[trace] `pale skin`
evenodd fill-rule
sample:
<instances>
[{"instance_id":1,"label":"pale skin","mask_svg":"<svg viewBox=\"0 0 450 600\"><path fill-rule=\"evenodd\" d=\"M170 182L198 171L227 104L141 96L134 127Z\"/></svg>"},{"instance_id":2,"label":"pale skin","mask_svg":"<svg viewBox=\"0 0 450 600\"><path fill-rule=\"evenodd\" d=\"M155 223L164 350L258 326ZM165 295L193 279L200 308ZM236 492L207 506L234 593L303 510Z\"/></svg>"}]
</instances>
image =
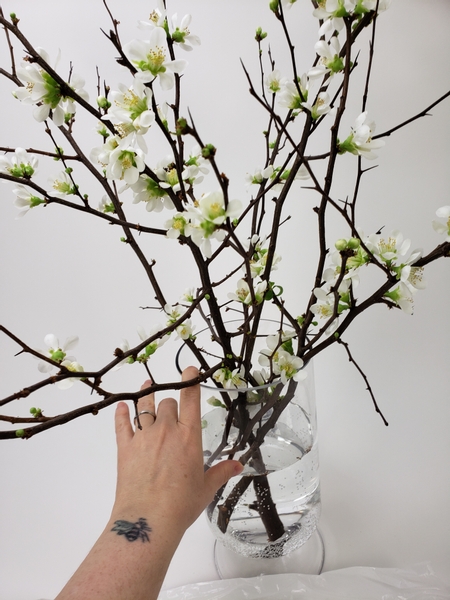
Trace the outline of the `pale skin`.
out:
<instances>
[{"instance_id":1,"label":"pale skin","mask_svg":"<svg viewBox=\"0 0 450 600\"><path fill-rule=\"evenodd\" d=\"M179 406L174 398L166 398L159 403L156 413L154 395L146 395L138 401L138 411L149 411L156 414L156 419L150 414L141 414L140 419L142 430L133 428L127 403L119 403L116 410L115 422L118 452L118 471L116 495L111 516L103 532L86 558L55 600L156 600L173 555L185 531L197 518L214 496L215 492L231 477L240 473L243 467L236 461L224 461L204 472L201 438L200 393L198 385L181 390ZM182 373L182 380L187 381L196 377L199 371L190 366ZM134 534L124 535L123 524L135 525ZM142 531L142 522L144 518L147 529L135 539L138 531ZM151 382L146 380L141 389L149 386Z\"/></svg>"}]
</instances>

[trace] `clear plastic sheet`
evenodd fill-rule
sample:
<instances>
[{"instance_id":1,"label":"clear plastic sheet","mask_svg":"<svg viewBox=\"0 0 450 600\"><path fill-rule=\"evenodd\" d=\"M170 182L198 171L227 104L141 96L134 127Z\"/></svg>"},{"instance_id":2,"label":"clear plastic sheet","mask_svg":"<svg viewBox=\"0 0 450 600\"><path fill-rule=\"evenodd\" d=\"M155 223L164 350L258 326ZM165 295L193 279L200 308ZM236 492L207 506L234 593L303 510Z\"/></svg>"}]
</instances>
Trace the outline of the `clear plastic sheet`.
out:
<instances>
[{"instance_id":1,"label":"clear plastic sheet","mask_svg":"<svg viewBox=\"0 0 450 600\"><path fill-rule=\"evenodd\" d=\"M158 600L333 600L450 600L450 585L439 579L434 573L431 565L427 563L405 569L389 568L353 567L327 572L320 575L304 575L296 574L268 575L245 579L233 579L186 585L175 589L162 591Z\"/></svg>"}]
</instances>

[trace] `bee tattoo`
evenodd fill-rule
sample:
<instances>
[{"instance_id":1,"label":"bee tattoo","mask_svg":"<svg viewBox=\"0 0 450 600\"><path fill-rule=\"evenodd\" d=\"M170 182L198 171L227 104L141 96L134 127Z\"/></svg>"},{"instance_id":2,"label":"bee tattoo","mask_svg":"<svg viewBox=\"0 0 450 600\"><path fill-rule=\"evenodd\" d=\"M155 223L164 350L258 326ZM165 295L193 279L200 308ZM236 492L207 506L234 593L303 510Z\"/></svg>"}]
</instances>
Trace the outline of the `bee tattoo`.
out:
<instances>
[{"instance_id":1,"label":"bee tattoo","mask_svg":"<svg viewBox=\"0 0 450 600\"><path fill-rule=\"evenodd\" d=\"M144 542L150 542L148 534L153 530L149 527L145 518L139 518L138 521L133 523L125 520L119 520L115 521L114 526L111 531L117 532L117 535L124 535L128 541L133 542L140 539Z\"/></svg>"}]
</instances>

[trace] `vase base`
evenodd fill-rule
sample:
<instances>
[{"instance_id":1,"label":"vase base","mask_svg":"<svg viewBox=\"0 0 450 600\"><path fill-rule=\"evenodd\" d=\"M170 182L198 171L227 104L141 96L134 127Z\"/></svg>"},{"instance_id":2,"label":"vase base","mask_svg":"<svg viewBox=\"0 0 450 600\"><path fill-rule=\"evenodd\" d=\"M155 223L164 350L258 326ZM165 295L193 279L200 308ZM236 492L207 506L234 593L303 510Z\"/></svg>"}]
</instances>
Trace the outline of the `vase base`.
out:
<instances>
[{"instance_id":1,"label":"vase base","mask_svg":"<svg viewBox=\"0 0 450 600\"><path fill-rule=\"evenodd\" d=\"M317 528L309 539L298 549L285 556L277 558L249 558L238 554L224 546L216 540L214 546L214 561L216 570L220 579L242 578L255 577L260 575L290 573L309 574L321 574L325 559L325 548L323 539L320 532Z\"/></svg>"}]
</instances>

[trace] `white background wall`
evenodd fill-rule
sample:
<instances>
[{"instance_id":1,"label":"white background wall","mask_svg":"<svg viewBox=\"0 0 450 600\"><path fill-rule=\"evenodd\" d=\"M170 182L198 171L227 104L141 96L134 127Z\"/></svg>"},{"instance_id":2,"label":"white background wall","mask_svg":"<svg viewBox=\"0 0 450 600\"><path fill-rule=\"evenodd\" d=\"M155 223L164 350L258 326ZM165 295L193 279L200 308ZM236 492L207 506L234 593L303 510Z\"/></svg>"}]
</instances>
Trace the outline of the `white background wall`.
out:
<instances>
[{"instance_id":1,"label":"white background wall","mask_svg":"<svg viewBox=\"0 0 450 600\"><path fill-rule=\"evenodd\" d=\"M448 302L450 265L443 261L426 269L428 289L417 295L414 317L379 306L363 316L346 337L369 378L390 427L385 428L373 409L364 384L340 348L332 348L315 361L319 419L323 506L322 526L327 546L326 570L352 565L401 566L430 559L440 573L450 573L450 467L448 343L450 328ZM150 327L155 315L138 309L151 303L152 294L128 248L118 242L119 230L56 206L33 211L18 221L9 185L2 184L0 209L1 277L0 322L34 347L43 347L43 337L51 331L62 339L76 333L81 339L76 355L86 369L102 366L123 337L136 342L136 326ZM0 554L0 600L29 600L54 597L89 549L107 520L115 486L115 449L112 408L27 440L0 442L1 517ZM187 56L190 64L183 80L188 104L204 139L217 145L219 166L231 179L232 197L246 198L242 175L261 165L260 134L265 127L264 115L249 97L239 58L256 74L255 27L267 28L275 56L283 56L277 25L265 4L256 0L217 2L172 0L169 11L193 14L192 31L202 38L202 46ZM428 251L442 240L430 227L436 208L449 203L450 111L448 100L426 117L388 139L374 170L363 181L359 219L365 231L401 229L414 243ZM369 110L380 132L420 111L449 89L450 41L448 31L450 4L447 0L396 0L380 20ZM71 2L3 0L4 13L17 12L23 30L36 46L43 46L53 56L62 49L61 74L73 60L75 71L84 75L92 99L96 96L96 64L110 85L129 80L112 61L116 54L98 28L109 29L110 23L100 0ZM277 276L289 288L288 299L305 298L310 288L315 248L313 202L309 198L295 211L301 220L300 229L285 230L285 260ZM186 535L166 580L169 586L214 578L211 554L212 540L202 517ZM1 79L0 145L44 147L47 141L28 110L10 97L11 84ZM146 251L158 260L157 271L168 297L175 301L194 276L189 267L179 268L176 245L163 240ZM26 357L12 357L19 349L5 337L0 340L1 398L36 379L36 362ZM7 410L22 414L35 404L50 415L90 401L78 385L64 393L49 389ZM289 16L295 22L296 46L305 50L299 69L307 70L312 60L317 26L306 0L294 6ZM134 25L153 8L148 2L110 0L110 7L120 23L123 42L143 34ZM133 368L119 370L109 381L109 389L137 389L145 374ZM353 156L341 157L343 171L335 187L341 197L351 192ZM92 122L79 118L77 124L86 147L98 145ZM173 365L159 360L161 379L174 378ZM150 214L137 207L129 214L151 224ZM360 111L358 98L352 101L348 127ZM5 42L0 43L1 65L10 66ZM338 237L348 235L332 223ZM48 174L58 172L55 164L49 165ZM44 184L48 173L41 168ZM160 157L159 146L151 154Z\"/></svg>"}]
</instances>

